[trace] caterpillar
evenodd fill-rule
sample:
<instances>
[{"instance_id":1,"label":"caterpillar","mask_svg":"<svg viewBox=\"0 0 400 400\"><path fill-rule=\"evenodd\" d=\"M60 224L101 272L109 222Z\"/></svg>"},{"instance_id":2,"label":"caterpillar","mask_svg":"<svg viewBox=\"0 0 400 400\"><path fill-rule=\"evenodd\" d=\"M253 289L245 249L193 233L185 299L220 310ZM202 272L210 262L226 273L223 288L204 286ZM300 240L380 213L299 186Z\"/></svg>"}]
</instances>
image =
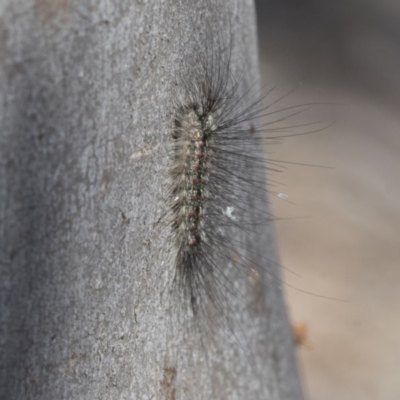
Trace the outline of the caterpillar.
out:
<instances>
[{"instance_id":1,"label":"caterpillar","mask_svg":"<svg viewBox=\"0 0 400 400\"><path fill-rule=\"evenodd\" d=\"M307 110L309 105L301 105L275 110L270 110L284 95L266 105L262 104L274 90L261 94L252 87L243 90L242 71L237 79L231 68L233 46L232 37L227 41L219 34L212 47L197 51L189 79L181 76L179 82L184 94L174 105L175 111L171 133L169 179L167 202L170 213L170 225L175 251L175 290L180 290L195 317L211 311L207 303L212 303L216 309L221 308L222 296L227 296L226 291L239 296L237 289L232 289L226 273L229 264L254 280L264 267L254 261L260 255L253 257L246 239L264 229L273 218L267 208L267 174L280 171L279 161L270 161L265 157L264 146L275 143L284 136L290 136L289 129L297 130L294 134L304 134L297 129L313 124L295 125L287 120ZM264 117L271 117L267 122L258 122Z\"/></svg>"},{"instance_id":2,"label":"caterpillar","mask_svg":"<svg viewBox=\"0 0 400 400\"><path fill-rule=\"evenodd\" d=\"M269 225L275 217L269 212L268 199L272 174L281 171L283 163L266 158L265 147L278 143L284 137L317 131L322 128L296 122L296 116L308 110L310 103L280 108L275 107L286 95L274 97L274 88L259 90L257 79L249 83L246 61L237 51L244 46L236 46L243 39L234 35L237 17L230 16L229 21L218 21L214 15L221 15L212 8L211 16L195 23L206 27L190 56L181 60L172 107L173 111L166 145L169 161L167 177L166 203L168 216L165 220L170 234L172 278L171 295L176 297L181 310L171 310L178 319L183 309L183 320L190 322L188 340L201 340L206 354L213 358L212 342L221 357L218 341L227 339L234 344L238 355L223 354L227 360L246 358L251 375L257 374L260 386L254 390L256 398L270 398L265 394L268 389L262 385L266 360L261 358L261 346L266 346L264 333L269 331L268 325L275 316L266 317L268 301L276 301L280 287L279 267L275 259ZM290 344L290 329L282 333L283 341ZM283 309L277 305L284 325ZM236 65L238 58L244 62L241 66ZM273 285L265 285L265 281L272 281ZM181 329L179 322L174 328Z\"/></svg>"}]
</instances>

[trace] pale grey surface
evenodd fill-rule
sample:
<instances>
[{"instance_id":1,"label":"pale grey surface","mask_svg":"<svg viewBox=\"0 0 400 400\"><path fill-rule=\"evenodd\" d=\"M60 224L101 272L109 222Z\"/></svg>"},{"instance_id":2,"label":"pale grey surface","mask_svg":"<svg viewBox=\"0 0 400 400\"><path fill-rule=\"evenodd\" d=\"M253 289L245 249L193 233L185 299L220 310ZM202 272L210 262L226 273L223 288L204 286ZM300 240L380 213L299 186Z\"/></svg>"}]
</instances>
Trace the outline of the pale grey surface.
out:
<instances>
[{"instance_id":1,"label":"pale grey surface","mask_svg":"<svg viewBox=\"0 0 400 400\"><path fill-rule=\"evenodd\" d=\"M205 3L193 10L179 1L100 1L0 0L0 62L1 178L0 182L1 304L1 399L259 399L301 399L288 326L280 288L267 279L264 311L255 317L241 311L241 303L233 304L242 327L246 327L247 356L220 332L216 332L217 349L204 356L204 347L194 340L190 343L176 324L176 305L168 303L166 274L171 268L168 236L158 221L165 212L165 181L168 161L166 147L173 108L173 98L180 61L194 52L194 45L208 27L197 16L218 21L221 15L207 13ZM233 2L231 30L237 37L232 59L234 72L246 65L245 85L250 85L258 76L255 33L254 10L250 1ZM272 232L258 234L253 246L273 258Z\"/></svg>"},{"instance_id":2,"label":"pale grey surface","mask_svg":"<svg viewBox=\"0 0 400 400\"><path fill-rule=\"evenodd\" d=\"M288 104L312 101L329 101L342 104L340 112L333 107L331 119L337 122L332 128L317 134L288 139L275 148L274 158L295 162L329 166L331 169L291 166L278 178L283 185L276 189L288 195L289 203L277 198L273 205L276 215L285 219L275 225L283 267L288 269L284 275L288 306L293 323L306 325L308 332L306 340L299 348L299 361L306 399L311 400L400 400L400 292L399 243L400 221L400 114L400 2L395 0L308 0L300 2L293 0L260 0L259 19L262 72L265 81L283 88L294 87L303 80L302 88L287 98ZM349 301L328 300L300 292L292 287ZM314 109L315 120L321 120L320 112Z\"/></svg>"}]
</instances>

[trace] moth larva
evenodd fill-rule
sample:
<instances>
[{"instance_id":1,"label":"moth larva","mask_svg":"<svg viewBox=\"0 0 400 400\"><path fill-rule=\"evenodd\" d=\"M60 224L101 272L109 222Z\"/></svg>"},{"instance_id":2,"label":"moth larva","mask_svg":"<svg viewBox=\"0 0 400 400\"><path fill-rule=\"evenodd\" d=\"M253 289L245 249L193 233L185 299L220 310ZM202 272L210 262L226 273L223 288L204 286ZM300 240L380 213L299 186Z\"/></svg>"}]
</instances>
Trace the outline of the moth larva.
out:
<instances>
[{"instance_id":1,"label":"moth larva","mask_svg":"<svg viewBox=\"0 0 400 400\"><path fill-rule=\"evenodd\" d=\"M264 228L271 218L266 208L266 172L277 169L278 162L268 164L263 147L269 140L276 141L276 133L289 128L275 125L306 108L303 107L270 112L272 119L266 124L258 124L258 119L269 112L268 107L263 107L261 97L251 89L243 90L241 77L235 78L230 65L233 43L225 44L219 36L211 49L199 53L193 63L195 67L190 79L181 78L180 83L183 88L183 96L175 106L175 115L171 134L168 203L171 214L170 225L176 250L175 267L176 271L175 282L184 293L195 316L206 310L210 313L210 307L204 305L211 302L215 309L221 309L221 296L227 296L227 292L240 296L237 289L232 287L227 277L226 269L229 263L246 275L252 259L247 241L250 233ZM235 255L238 261L231 262Z\"/></svg>"},{"instance_id":2,"label":"moth larva","mask_svg":"<svg viewBox=\"0 0 400 400\"><path fill-rule=\"evenodd\" d=\"M180 61L176 90L173 94L172 113L167 146L169 158L166 220L171 237L168 243L169 265L173 274L173 284L169 292L179 300L171 302L171 328L168 341L173 340L184 330L180 322L194 324L196 329L190 331L172 359L182 361L180 370L183 375L189 362L211 364L209 381L214 383L215 373L225 359L227 365L222 382L237 377L235 366L241 367L260 384L249 391L256 399L268 398L268 385L264 385L266 366L275 361L267 341L279 314L282 329L279 333L273 332L273 341L286 343L290 352L291 335L284 315L279 289L280 280L268 224L273 219L267 204L268 174L281 170L283 164L266 158L265 147L279 142L282 137L304 132L309 127L295 122L294 116L308 109L307 105L288 107L278 110L274 107L282 97L272 99L272 90L262 93L256 88L257 70L253 80L242 55L247 43L233 33L239 31L218 23L217 13L213 9L204 20L192 22L205 35L183 47L184 55ZM233 398L221 396L221 386L217 386L213 398ZM231 24L240 24L240 18L229 15ZM188 351L189 356L178 358L182 351ZM198 338L205 351L199 353ZM220 345L225 340L231 342L233 346ZM272 278L275 282L270 285L265 283ZM267 116L265 123L260 119Z\"/></svg>"}]
</instances>

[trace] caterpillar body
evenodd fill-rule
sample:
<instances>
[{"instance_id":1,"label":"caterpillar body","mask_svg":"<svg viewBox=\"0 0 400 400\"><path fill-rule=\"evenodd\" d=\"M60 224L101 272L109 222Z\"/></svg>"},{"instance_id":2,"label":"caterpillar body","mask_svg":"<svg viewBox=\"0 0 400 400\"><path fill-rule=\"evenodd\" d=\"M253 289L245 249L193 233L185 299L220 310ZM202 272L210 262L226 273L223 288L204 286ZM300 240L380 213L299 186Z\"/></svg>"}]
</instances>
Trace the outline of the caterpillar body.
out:
<instances>
[{"instance_id":1,"label":"caterpillar body","mask_svg":"<svg viewBox=\"0 0 400 400\"><path fill-rule=\"evenodd\" d=\"M279 143L282 137L302 133L298 128L309 131L309 125L294 122L295 116L308 109L308 105L294 106L276 110L276 105L283 96L269 100L272 89L260 94L256 79L250 82L245 58L236 52L245 47L233 33L232 24L239 19L230 15L229 21L217 21L214 15L227 15L215 11L212 5L207 3L211 11L211 19L192 22L204 27L204 35L187 58L183 58L177 82L177 93L174 97L173 116L168 134L169 169L166 200L168 216L165 220L171 237L172 279L171 293L185 311L183 319L196 327L190 330L188 341L192 340L195 332L202 342L206 356L214 353L209 347L213 342L220 358L239 361L245 356L249 370L248 376L258 375L259 386L252 389L250 398L270 398L262 382L265 377L263 369L269 361L262 358L261 347L268 348L265 340L272 318L281 319L283 331L281 340L290 346L290 332L281 302L279 268L275 257L269 224L274 219L268 208L268 175L281 170L279 162L266 159L264 146ZM236 347L239 355L221 354L217 343L227 337ZM266 317L268 301L278 301L277 311ZM212 398L223 398L219 390ZM273 279L273 285L264 285ZM238 67L238 59L244 64Z\"/></svg>"},{"instance_id":2,"label":"caterpillar body","mask_svg":"<svg viewBox=\"0 0 400 400\"><path fill-rule=\"evenodd\" d=\"M233 46L232 37L225 41L222 35L218 35L212 47L197 51L190 74L190 80L181 75L178 86L183 89L183 94L176 103L173 124L171 131L169 179L167 201L170 212L170 227L176 252L174 264L175 272L175 290L181 291L194 316L200 318L205 313L212 313L208 303L212 303L217 314L223 308L221 303L230 303L221 297L232 295L242 297L237 288L232 288L227 271L230 265L247 278L259 276L262 270L274 278L274 272L265 269L270 259L255 253L249 238L258 239L265 233L268 224L273 218L268 209L267 188L267 174L280 171L279 161L269 162L265 155L265 145L277 143L282 136L288 136L290 129L299 129L289 119L307 109L307 104L269 111L281 98L263 106L263 102L273 90L261 95L252 87L245 89L241 71L237 79L231 68ZM267 122L258 122L264 116L271 116Z\"/></svg>"}]
</instances>

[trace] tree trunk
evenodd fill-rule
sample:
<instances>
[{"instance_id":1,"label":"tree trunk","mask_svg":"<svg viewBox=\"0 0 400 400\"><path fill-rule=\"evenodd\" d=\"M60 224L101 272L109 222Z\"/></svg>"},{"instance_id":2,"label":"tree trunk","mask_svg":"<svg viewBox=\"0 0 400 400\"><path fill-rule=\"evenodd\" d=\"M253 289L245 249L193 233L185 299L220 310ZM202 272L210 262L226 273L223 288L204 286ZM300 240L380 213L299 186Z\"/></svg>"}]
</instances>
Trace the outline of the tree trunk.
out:
<instances>
[{"instance_id":1,"label":"tree trunk","mask_svg":"<svg viewBox=\"0 0 400 400\"><path fill-rule=\"evenodd\" d=\"M167 144L181 59L193 54L194 43L201 43L206 28L199 16L216 23L225 17L233 22L225 29L239 38L231 62L233 70L245 67L243 80L248 87L258 78L256 35L253 3L249 0L203 2L122 0L0 0L0 109L1 131L0 225L1 297L1 399L88 399L302 399L289 328L280 287L264 277L262 313L256 316L246 313L236 316L245 334L245 342L223 339L229 332L219 332L211 339L189 340L180 324L186 316L175 318L174 313L179 307L168 294L169 238L161 226L165 207L165 182L168 165ZM266 231L250 239L270 259L274 258L273 234ZM278 275L275 264L271 262L268 268Z\"/></svg>"}]
</instances>

